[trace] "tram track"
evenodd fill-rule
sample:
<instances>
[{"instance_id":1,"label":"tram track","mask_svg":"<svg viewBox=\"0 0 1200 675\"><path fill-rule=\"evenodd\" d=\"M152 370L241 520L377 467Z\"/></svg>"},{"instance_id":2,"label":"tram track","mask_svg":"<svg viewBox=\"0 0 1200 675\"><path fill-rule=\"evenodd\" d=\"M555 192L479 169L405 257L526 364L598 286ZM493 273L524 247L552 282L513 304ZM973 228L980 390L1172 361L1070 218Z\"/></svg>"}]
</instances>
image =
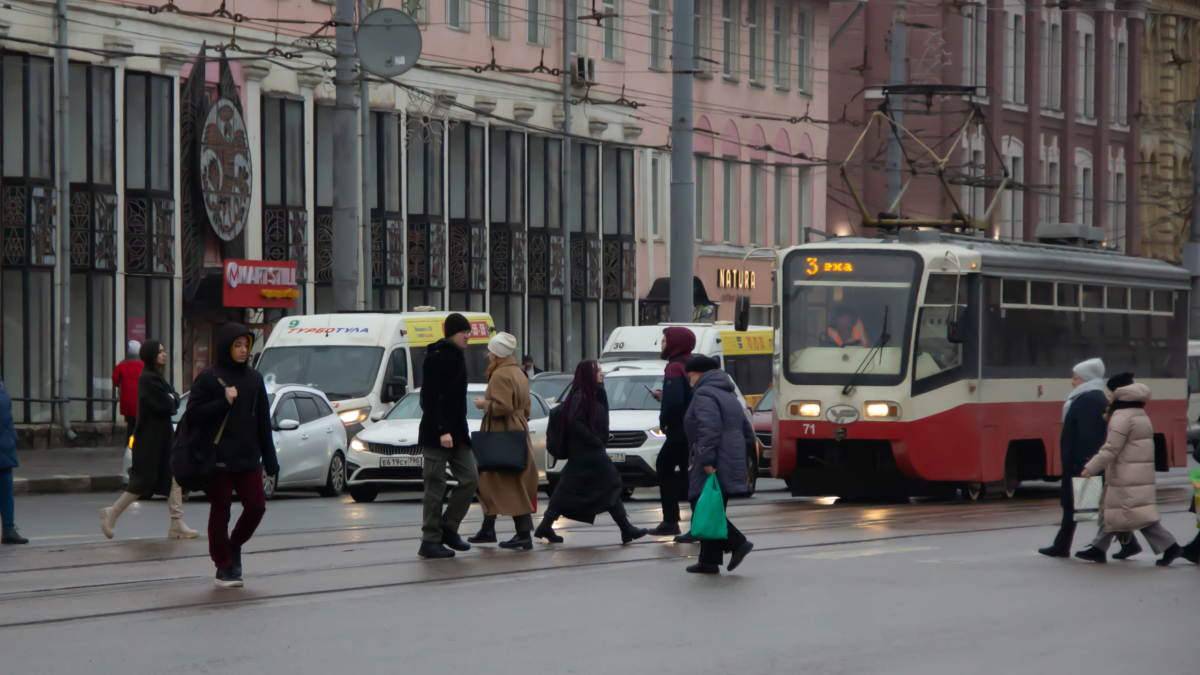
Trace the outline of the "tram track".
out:
<instances>
[{"instance_id":1,"label":"tram track","mask_svg":"<svg viewBox=\"0 0 1200 675\"><path fill-rule=\"evenodd\" d=\"M2 623L0 630L34 626L70 623L107 618L149 615L171 611L205 609L265 603L298 598L326 596L495 578L652 562L677 561L695 557L699 551L684 554L645 556L615 560L532 566L513 569L454 574L432 578L352 585L336 588L327 588L151 607ZM757 552L819 549L929 538L947 537L1047 527L1046 523L1022 524L928 532L917 532L825 542L816 542L755 547ZM72 594L86 595L132 587L151 587L158 584L207 579L208 575L186 575L152 579L114 582L43 590L26 590L11 594L0 594L0 607L8 603L48 597L61 597ZM260 579L371 568L425 564L417 558L347 565L327 565L255 574ZM540 547L526 556L509 558L508 562L527 560L533 556L542 557L564 552L582 553L602 548L647 549L660 542L645 542L627 547L611 544L570 548ZM828 523L809 527L787 526L749 529L745 532L760 533L833 529L838 525ZM1185 513L1186 509L1161 510L1165 514Z\"/></svg>"}]
</instances>

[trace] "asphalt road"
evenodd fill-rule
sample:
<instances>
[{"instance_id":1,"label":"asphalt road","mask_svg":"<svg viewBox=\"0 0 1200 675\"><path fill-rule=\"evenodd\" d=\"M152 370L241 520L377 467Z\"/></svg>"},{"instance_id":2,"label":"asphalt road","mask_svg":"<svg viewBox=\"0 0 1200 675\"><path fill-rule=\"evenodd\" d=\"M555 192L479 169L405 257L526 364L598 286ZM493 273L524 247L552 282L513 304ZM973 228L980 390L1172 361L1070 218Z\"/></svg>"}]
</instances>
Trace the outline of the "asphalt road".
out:
<instances>
[{"instance_id":1,"label":"asphalt road","mask_svg":"<svg viewBox=\"0 0 1200 675\"><path fill-rule=\"evenodd\" d=\"M245 551L245 589L215 589L205 539L168 542L166 504L161 499L133 507L121 519L113 542L100 536L96 511L116 495L52 495L19 497L17 520L33 545L0 548L0 672L109 674L212 673L657 673L973 674L1050 673L1193 675L1200 671L1196 645L1200 569L1181 560L1169 569L1156 568L1149 550L1130 562L1101 565L1039 557L1036 548L1049 544L1060 516L1052 487L1034 486L1011 501L849 505L792 498L766 480L758 496L730 503L730 516L757 546L735 573L707 577L685 574L699 547L648 538L626 547L606 515L593 526L559 521L566 543L515 553L484 545L447 562L418 560L419 494L399 494L368 505L307 495L270 501L264 523ZM1195 516L1185 512L1188 488L1175 478L1159 488L1165 524L1183 541L1196 535ZM660 517L652 491L628 504L633 522L652 526ZM202 531L208 508L203 501L184 504L187 521ZM1082 524L1075 545L1082 548L1095 526ZM482 515L474 506L463 531L476 528Z\"/></svg>"}]
</instances>

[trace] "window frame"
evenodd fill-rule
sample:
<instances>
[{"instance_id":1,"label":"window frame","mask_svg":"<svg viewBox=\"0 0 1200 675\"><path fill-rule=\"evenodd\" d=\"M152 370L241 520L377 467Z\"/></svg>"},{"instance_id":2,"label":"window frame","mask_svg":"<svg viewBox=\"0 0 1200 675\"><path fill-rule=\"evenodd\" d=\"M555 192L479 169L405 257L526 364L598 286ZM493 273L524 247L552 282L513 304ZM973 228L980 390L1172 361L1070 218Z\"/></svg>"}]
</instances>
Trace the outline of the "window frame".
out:
<instances>
[{"instance_id":1,"label":"window frame","mask_svg":"<svg viewBox=\"0 0 1200 675\"><path fill-rule=\"evenodd\" d=\"M722 0L722 53L721 66L723 79L734 82L739 81L738 60L740 45L740 0Z\"/></svg>"}]
</instances>

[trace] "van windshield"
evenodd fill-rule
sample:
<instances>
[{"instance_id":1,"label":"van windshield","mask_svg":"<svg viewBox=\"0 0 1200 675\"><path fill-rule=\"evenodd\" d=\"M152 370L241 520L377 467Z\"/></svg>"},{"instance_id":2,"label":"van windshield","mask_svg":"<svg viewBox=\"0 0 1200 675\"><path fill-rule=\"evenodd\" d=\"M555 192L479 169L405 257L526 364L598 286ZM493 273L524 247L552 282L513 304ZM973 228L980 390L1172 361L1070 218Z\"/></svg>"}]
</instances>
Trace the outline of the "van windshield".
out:
<instances>
[{"instance_id":1,"label":"van windshield","mask_svg":"<svg viewBox=\"0 0 1200 675\"><path fill-rule=\"evenodd\" d=\"M620 351L606 351L601 356L599 363L606 363L651 360L662 360L660 352Z\"/></svg>"},{"instance_id":2,"label":"van windshield","mask_svg":"<svg viewBox=\"0 0 1200 675\"><path fill-rule=\"evenodd\" d=\"M263 351L258 368L266 381L282 384L300 384L313 387L323 392L332 401L364 397L372 390L377 379L384 349L379 347L339 346L297 346L269 348Z\"/></svg>"},{"instance_id":3,"label":"van windshield","mask_svg":"<svg viewBox=\"0 0 1200 675\"><path fill-rule=\"evenodd\" d=\"M486 344L469 344L464 353L464 357L466 364L466 373L468 383L482 384L487 382L486 372L490 362ZM424 362L428 347L412 347L411 352L413 378L412 387L417 388L422 387Z\"/></svg>"}]
</instances>

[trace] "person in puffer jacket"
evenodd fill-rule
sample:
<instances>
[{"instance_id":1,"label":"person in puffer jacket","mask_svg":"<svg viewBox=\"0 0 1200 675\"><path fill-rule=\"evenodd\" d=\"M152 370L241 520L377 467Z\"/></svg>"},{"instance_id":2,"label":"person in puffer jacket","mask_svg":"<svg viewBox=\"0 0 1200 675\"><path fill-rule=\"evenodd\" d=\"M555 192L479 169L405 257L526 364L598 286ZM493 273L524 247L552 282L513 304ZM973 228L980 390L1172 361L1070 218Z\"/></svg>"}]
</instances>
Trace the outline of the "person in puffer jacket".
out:
<instances>
[{"instance_id":1,"label":"person in puffer jacket","mask_svg":"<svg viewBox=\"0 0 1200 675\"><path fill-rule=\"evenodd\" d=\"M663 520L651 533L657 536L678 535L674 541L681 543L694 543L698 541L689 533L681 534L679 501L684 498L688 457L688 443L684 429L684 417L692 399L692 389L685 371L685 365L691 358L697 340L691 329L684 327L669 327L664 329L662 342L661 357L668 362L665 369L662 391L655 392L654 397L661 402L660 427L666 438L656 459L655 468L658 479Z\"/></svg>"},{"instance_id":2,"label":"person in puffer jacket","mask_svg":"<svg viewBox=\"0 0 1200 675\"><path fill-rule=\"evenodd\" d=\"M1114 376L1113 398L1108 410L1108 437L1106 443L1084 468L1082 477L1091 477L1105 471L1107 485L1104 500L1104 533L1093 542L1091 547L1075 555L1082 559L1102 563L1109 546L1118 533L1140 530L1154 551L1162 554L1157 566L1168 566L1184 552L1171 534L1160 522L1156 493L1154 431L1152 422L1143 409L1151 397L1150 388L1134 381L1130 373Z\"/></svg>"},{"instance_id":3,"label":"person in puffer jacket","mask_svg":"<svg viewBox=\"0 0 1200 675\"><path fill-rule=\"evenodd\" d=\"M689 445L689 500L694 510L710 474L716 474L725 503L731 497L747 493L747 439L753 437L753 429L736 394L734 385L728 374L721 370L716 359L699 355L688 362L686 372L693 389L692 400L685 417L684 424ZM726 570L733 571L753 548L753 544L727 519L728 538L724 540L701 540L699 563L686 568L689 573L717 574L725 552L732 554Z\"/></svg>"}]
</instances>

